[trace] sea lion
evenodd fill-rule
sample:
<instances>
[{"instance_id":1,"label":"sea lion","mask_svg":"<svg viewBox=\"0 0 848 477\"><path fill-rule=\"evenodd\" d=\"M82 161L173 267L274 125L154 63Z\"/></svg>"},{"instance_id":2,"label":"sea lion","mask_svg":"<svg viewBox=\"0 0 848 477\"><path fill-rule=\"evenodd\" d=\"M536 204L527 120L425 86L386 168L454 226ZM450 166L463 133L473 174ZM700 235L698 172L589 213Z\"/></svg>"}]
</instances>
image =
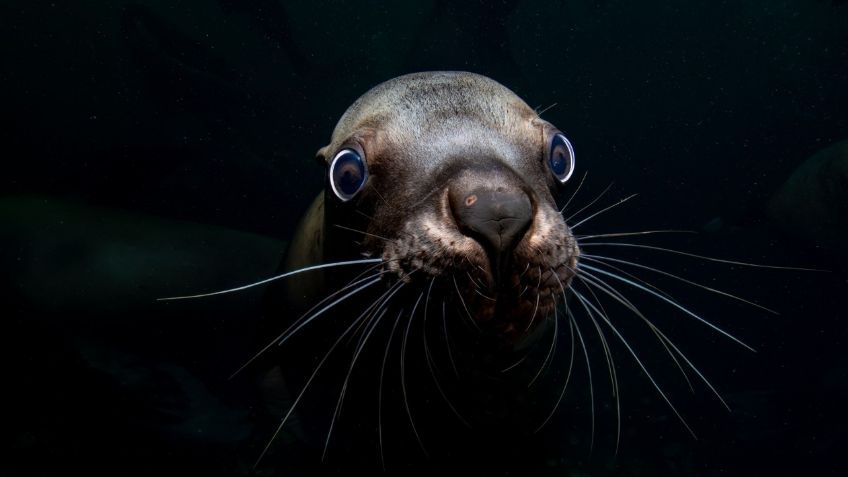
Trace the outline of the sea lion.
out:
<instances>
[{"instance_id":1,"label":"sea lion","mask_svg":"<svg viewBox=\"0 0 848 477\"><path fill-rule=\"evenodd\" d=\"M576 356L584 361L587 386L572 386L592 429L584 446L593 448L596 410L588 332L596 336L606 363L612 413L617 421L616 446L622 429L618 373L609 339L619 343L685 430L694 433L627 338L629 324L615 323L601 302L604 297L637 318L683 375L689 370L726 406L720 394L682 350L618 288L627 288L661 302L749 350L754 349L661 290L624 269L650 272L773 313L761 305L639 262L581 251L618 246L740 266L783 268L714 258L651 245L615 242L616 238L676 231L660 230L580 235L580 246L572 230L628 199L597 210L569 226L561 215L579 190L579 184L561 209L557 201L575 170L575 153L569 139L507 88L484 76L461 72L431 72L401 76L374 87L346 110L327 144L315 156L325 171L325 187L300 222L279 275L225 290L164 299L204 298L267 284L266 325L280 333L237 370L254 369L267 399L263 408L276 418L257 421L259 460L275 458L279 471L341 455L341 467L408 466L416 456L441 457L428 461L439 470L512 473L549 465L549 456L582 439L549 425L570 386ZM578 216L601 197L573 213ZM342 407L357 409L342 415Z\"/></svg>"},{"instance_id":2,"label":"sea lion","mask_svg":"<svg viewBox=\"0 0 848 477\"><path fill-rule=\"evenodd\" d=\"M375 427L380 432L358 435L354 441L384 448L383 435L414 437L425 447L426 436L452 429L435 423L447 420L489 430L504 444L517 435L505 429L535 430L557 401L561 379L556 382L557 390L541 400L544 410L527 399L527 385L549 364L553 345L531 346L557 326L556 317L577 266L580 251L556 201L576 167L574 150L567 137L505 86L478 74L462 72L428 72L401 76L376 86L354 102L338 121L329 144L317 151L317 160L326 170L326 187L309 208L292 241L284 270L307 270L288 280L286 291L271 288L270 294L289 296L283 310L271 314L271 321L285 322L286 328L274 343L285 343L264 381L274 387L282 373L289 389L304 385L278 412L284 424L294 406L310 407L298 415L326 414L336 408L325 428L326 440L313 439L333 451L332 435L341 406L356 408L354 428ZM522 379L510 380L504 370L519 361L527 364ZM348 464L352 455L374 463L374 453L348 452ZM313 396L328 396L332 402L300 398L311 387ZM450 452L451 440L442 435L436 441ZM293 322L282 317L295 317L308 306L312 309ZM352 440L339 438L339 446L346 449ZM400 352L400 360L388 359L391 351ZM482 452L492 452L492 446L480 444ZM388 394L403 396L389 404ZM312 380L321 372L324 385ZM351 383L364 383L354 393Z\"/></svg>"}]
</instances>

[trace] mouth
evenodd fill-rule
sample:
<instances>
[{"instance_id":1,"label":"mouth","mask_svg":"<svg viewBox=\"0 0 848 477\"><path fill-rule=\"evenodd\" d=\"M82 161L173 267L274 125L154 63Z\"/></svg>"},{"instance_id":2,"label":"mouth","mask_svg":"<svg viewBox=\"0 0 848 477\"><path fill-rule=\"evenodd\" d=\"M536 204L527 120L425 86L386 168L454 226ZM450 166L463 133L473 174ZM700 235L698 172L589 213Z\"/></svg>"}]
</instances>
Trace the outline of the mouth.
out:
<instances>
[{"instance_id":1,"label":"mouth","mask_svg":"<svg viewBox=\"0 0 848 477\"><path fill-rule=\"evenodd\" d=\"M563 295L574 275L573 268L561 263L558 267L545 269L542 265L528 263L521 269L515 269L500 281L491 280L491 276L477 272L477 276L469 272L464 280L457 279L455 285L465 311L476 325L502 343L510 345L516 343L529 335L549 317L556 312L563 299Z\"/></svg>"}]
</instances>

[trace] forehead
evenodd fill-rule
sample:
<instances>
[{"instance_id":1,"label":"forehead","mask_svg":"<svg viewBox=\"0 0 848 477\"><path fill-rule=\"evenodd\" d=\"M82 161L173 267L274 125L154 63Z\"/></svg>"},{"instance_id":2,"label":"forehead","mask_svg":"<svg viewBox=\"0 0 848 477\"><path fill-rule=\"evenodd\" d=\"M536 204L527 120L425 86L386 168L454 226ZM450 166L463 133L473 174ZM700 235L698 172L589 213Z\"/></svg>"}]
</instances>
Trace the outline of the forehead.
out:
<instances>
[{"instance_id":1,"label":"forehead","mask_svg":"<svg viewBox=\"0 0 848 477\"><path fill-rule=\"evenodd\" d=\"M536 138L541 139L545 124L527 104L511 91L493 80L475 74L451 72L437 72L402 76L377 86L357 100L342 117L335 129L329 149L337 149L350 139L365 137L369 149L376 153L369 159L377 159L380 153L391 152L395 155L402 153L413 160L427 154L426 163L433 163L433 154L445 157L453 155L492 155L508 161L521 156L530 148L537 148Z\"/></svg>"}]
</instances>

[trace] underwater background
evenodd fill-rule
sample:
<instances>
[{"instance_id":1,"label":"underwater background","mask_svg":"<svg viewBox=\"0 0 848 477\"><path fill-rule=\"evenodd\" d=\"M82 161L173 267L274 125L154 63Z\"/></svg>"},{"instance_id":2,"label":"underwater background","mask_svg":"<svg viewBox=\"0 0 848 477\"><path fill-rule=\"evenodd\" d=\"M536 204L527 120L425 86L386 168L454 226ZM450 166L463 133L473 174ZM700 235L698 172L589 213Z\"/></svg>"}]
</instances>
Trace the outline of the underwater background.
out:
<instances>
[{"instance_id":1,"label":"underwater background","mask_svg":"<svg viewBox=\"0 0 848 477\"><path fill-rule=\"evenodd\" d=\"M662 282L669 292L757 350L754 354L655 300L644 305L670 330L729 404L730 412L703 386L694 393L659 352L649 361L698 439L692 438L619 346L616 352L622 403L622 438L617 453L610 398L603 395L591 451L586 404L574 399L546 429L544 450L526 455L494 456L480 467L505 475L844 475L848 430L848 162L848 28L848 2L820 0L675 1L574 0L566 1L501 0L357 1L214 0L45 2L8 0L0 5L0 104L4 118L0 134L0 257L4 449L1 476L96 475L305 475L344 468L344 462L323 463L308 456L252 466L269 435L257 435L256 410L263 402L248 379L227 379L264 341L260 323L262 290L176 304L157 302L158 298L249 283L277 272L298 219L324 184L323 170L313 159L345 109L370 87L400 74L429 70L462 70L485 74L513 90L568 135L577 153L577 177L588 171L578 209L612 185L593 211L633 194L638 196L592 221L590 233L675 229L698 232L635 242L746 262L827 270L822 272L751 268L647 251L620 255L732 293L779 312L772 314L678 282ZM285 449L297 437L288 434L274 444ZM404 470L412 473L428 468L423 459Z\"/></svg>"}]
</instances>

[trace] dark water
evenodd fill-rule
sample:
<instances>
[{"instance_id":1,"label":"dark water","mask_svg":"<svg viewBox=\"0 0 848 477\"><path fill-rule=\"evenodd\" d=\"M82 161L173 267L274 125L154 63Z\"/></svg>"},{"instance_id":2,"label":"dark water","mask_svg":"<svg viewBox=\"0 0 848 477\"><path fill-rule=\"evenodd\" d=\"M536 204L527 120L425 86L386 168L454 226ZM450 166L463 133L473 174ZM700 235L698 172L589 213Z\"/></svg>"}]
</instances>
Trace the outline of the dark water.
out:
<instances>
[{"instance_id":1,"label":"dark water","mask_svg":"<svg viewBox=\"0 0 848 477\"><path fill-rule=\"evenodd\" d=\"M371 86L398 75L421 70L466 70L488 75L512 89L566 133L577 148L579 174L590 171L579 200L586 204L612 182L604 205L636 192L638 197L596 219L588 233L674 228L700 232L638 242L751 262L828 269L827 273L754 269L656 253L620 254L758 302L781 313L775 316L673 281L660 281L669 292L757 350L753 354L659 301L635 297L674 337L730 404L729 413L702 383L692 392L649 335L633 338L659 380L698 437L694 439L657 394L621 345L613 347L621 383L621 443L615 456L615 422L602 353L596 356L597 414L594 445L590 452L590 417L580 390L543 434L534 450L487 456L476 465L492 474L622 475L843 475L846 442L848 259L848 158L825 176L828 199L816 207L838 212L826 221L806 199L816 192L797 191L797 209L814 222L799 224L764 213L769 200L797 167L814 153L848 137L848 4L823 0L643 2L589 0L553 2L505 1L319 2L181 0L177 1L6 2L0 6L0 103L3 113L0 185L0 263L3 268L2 351L4 450L0 475L172 475L307 474L345 467L345 459L297 453L296 431L275 443L282 458L251 469L269 434L258 420L264 405L250 379L226 379L265 341L260 323L261 289L220 299L165 306L154 298L245 283L275 272L297 219L323 185L322 170L312 159L348 105ZM425 470L429 461L409 450L410 462L394 468Z\"/></svg>"}]
</instances>

